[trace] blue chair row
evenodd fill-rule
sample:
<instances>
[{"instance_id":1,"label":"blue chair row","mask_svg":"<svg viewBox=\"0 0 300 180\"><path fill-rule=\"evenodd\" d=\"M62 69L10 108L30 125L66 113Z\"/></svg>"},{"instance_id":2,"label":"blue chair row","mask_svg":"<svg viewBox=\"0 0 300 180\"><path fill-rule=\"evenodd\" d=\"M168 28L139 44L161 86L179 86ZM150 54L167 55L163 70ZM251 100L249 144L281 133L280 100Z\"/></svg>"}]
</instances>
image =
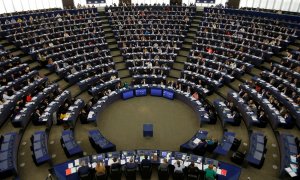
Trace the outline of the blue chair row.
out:
<instances>
[{"instance_id":1,"label":"blue chair row","mask_svg":"<svg viewBox=\"0 0 300 180\"><path fill-rule=\"evenodd\" d=\"M93 73L94 71L94 73L99 71L103 68L105 67L109 67L114 68L115 64L114 62L109 62L111 63L105 64L97 65L91 68L82 70L83 71L77 71L76 73L68 75L65 77L66 81L72 84L77 82L87 77L88 77L89 73Z\"/></svg>"},{"instance_id":2,"label":"blue chair row","mask_svg":"<svg viewBox=\"0 0 300 180\"><path fill-rule=\"evenodd\" d=\"M262 71L261 74L261 78L265 80L272 78L275 79L275 83L282 84L286 87L287 87L287 89L285 93L287 95L290 97L291 97L292 92L296 92L297 96L300 96L300 90L295 84L290 82L286 79L272 73L273 72L266 71ZM300 64L300 61L299 62Z\"/></svg>"},{"instance_id":3,"label":"blue chair row","mask_svg":"<svg viewBox=\"0 0 300 180\"><path fill-rule=\"evenodd\" d=\"M34 76L38 75L39 72L37 70L33 70L33 71L28 72L30 73L25 74L11 82L8 82L6 86L1 86L0 89L0 96L2 96L4 92L10 89L15 88L13 89L18 89L22 87L23 87L23 83L26 83L27 80L30 79L34 78Z\"/></svg>"},{"instance_id":4,"label":"blue chair row","mask_svg":"<svg viewBox=\"0 0 300 180\"><path fill-rule=\"evenodd\" d=\"M52 125L53 121L57 122L57 116L56 112L58 111L60 107L62 107L67 100L71 100L71 95L70 91L65 90L64 92L63 92L52 101L47 107L44 111L44 112L40 117L38 123L41 124L46 123L49 128Z\"/></svg>"},{"instance_id":5,"label":"blue chair row","mask_svg":"<svg viewBox=\"0 0 300 180\"><path fill-rule=\"evenodd\" d=\"M281 103L286 107L289 112L296 120L298 127L300 127L300 106L294 103L292 99L279 91L278 88L275 87L269 83L257 77L253 77L252 80L257 84L267 91Z\"/></svg>"},{"instance_id":6,"label":"blue chair row","mask_svg":"<svg viewBox=\"0 0 300 180\"><path fill-rule=\"evenodd\" d=\"M24 87L13 95L10 100L9 100L4 103L2 108L0 108L0 125L4 123L6 120L11 114L11 112L14 108L17 102L18 101L22 99L23 97L32 92L38 87L44 84L48 79L46 76L45 78L39 79L35 81L27 86Z\"/></svg>"},{"instance_id":7,"label":"blue chair row","mask_svg":"<svg viewBox=\"0 0 300 180\"><path fill-rule=\"evenodd\" d=\"M297 145L295 138L296 137L291 134L281 133L277 133L276 136L278 141L280 153L281 162L280 160L280 176L282 176L283 177L286 173L285 168L288 168L295 169L295 168L291 166L296 165L298 165L297 159L296 157L299 153ZM294 164L292 165L290 164Z\"/></svg>"},{"instance_id":8,"label":"blue chair row","mask_svg":"<svg viewBox=\"0 0 300 180\"><path fill-rule=\"evenodd\" d=\"M90 130L89 133L89 140L91 144L96 151L98 153L114 151L116 150L116 145L115 145L108 140L101 134L99 130Z\"/></svg>"},{"instance_id":9,"label":"blue chair row","mask_svg":"<svg viewBox=\"0 0 300 180\"><path fill-rule=\"evenodd\" d=\"M62 146L67 157L70 158L70 157L78 155L81 156L83 155L83 151L81 147L77 143L74 137L74 135L73 131L69 130L65 130L62 132L62 136L60 140Z\"/></svg>"},{"instance_id":10,"label":"blue chair row","mask_svg":"<svg viewBox=\"0 0 300 180\"><path fill-rule=\"evenodd\" d=\"M48 136L46 132L44 131L36 131L31 137L31 142L32 158L36 165L40 165L45 163L51 160L51 158L48 151Z\"/></svg>"},{"instance_id":11,"label":"blue chair row","mask_svg":"<svg viewBox=\"0 0 300 180\"><path fill-rule=\"evenodd\" d=\"M3 177L3 179L10 176L17 175L18 171L17 158L18 158L17 154L20 141L20 135L16 132L9 132L11 133L7 133L2 136L1 137L0 159L0 174L1 180Z\"/></svg>"},{"instance_id":12,"label":"blue chair row","mask_svg":"<svg viewBox=\"0 0 300 180\"><path fill-rule=\"evenodd\" d=\"M26 126L30 121L31 117L35 110L39 108L40 103L48 97L50 96L50 94L58 90L58 84L53 84L46 88L42 91L37 94L37 95L33 97L31 102L27 103L23 109L14 117L11 121L14 127L26 127ZM33 122L34 124L37 122Z\"/></svg>"},{"instance_id":13,"label":"blue chair row","mask_svg":"<svg viewBox=\"0 0 300 180\"><path fill-rule=\"evenodd\" d=\"M233 147L236 149L237 149L237 148L233 146L235 146L240 145L235 143L237 143L237 141L235 141L235 133L231 132L224 132L224 133L223 137L221 141L218 145L214 150L214 153L220 155L227 155L227 154L232 148Z\"/></svg>"},{"instance_id":14,"label":"blue chair row","mask_svg":"<svg viewBox=\"0 0 300 180\"><path fill-rule=\"evenodd\" d=\"M233 104L237 109L242 116L244 121L247 128L247 129L251 130L253 125L256 126L260 127L264 127L266 126L266 122L261 122L258 118L257 114L254 113L248 105L243 98L241 98L239 94L235 92L229 92L227 96L228 101L233 103Z\"/></svg>"},{"instance_id":15,"label":"blue chair row","mask_svg":"<svg viewBox=\"0 0 300 180\"><path fill-rule=\"evenodd\" d=\"M246 159L249 164L255 167L260 169L263 165L265 158L266 149L265 147L267 142L266 135L265 137L263 133L256 132L253 132L250 137L249 150L247 154L246 155Z\"/></svg>"},{"instance_id":16,"label":"blue chair row","mask_svg":"<svg viewBox=\"0 0 300 180\"><path fill-rule=\"evenodd\" d=\"M74 104L69 107L67 112L63 120L65 122L70 126L73 127L75 127L76 122L80 113L82 112L80 111L84 108L85 104L83 100L81 99L77 99L74 103Z\"/></svg>"},{"instance_id":17,"label":"blue chair row","mask_svg":"<svg viewBox=\"0 0 300 180\"><path fill-rule=\"evenodd\" d=\"M282 78L283 77L284 78L288 76L291 76L294 80L297 79L298 79L298 83L299 83L300 75L300 73L297 72L290 69L290 68L283 66L279 64L273 63L272 66L272 72L275 71L274 73L277 74L278 72L281 73L277 75L279 75L283 74ZM276 71L273 69L276 68ZM293 83L295 82L290 82ZM297 84L296 85L297 87Z\"/></svg>"},{"instance_id":18,"label":"blue chair row","mask_svg":"<svg viewBox=\"0 0 300 180\"><path fill-rule=\"evenodd\" d=\"M243 84L240 87L243 91L249 95L255 102L259 103L263 110L264 110L273 129L277 129L279 127L288 128L292 125L290 123L286 122L286 120L282 117L277 109L269 102L267 98L258 93L254 88L253 90L250 86Z\"/></svg>"},{"instance_id":19,"label":"blue chair row","mask_svg":"<svg viewBox=\"0 0 300 180\"><path fill-rule=\"evenodd\" d=\"M47 18L48 17L56 16L58 14L62 14L60 15L67 13L67 12L76 14L78 12L84 12L88 10L94 12L96 12L96 9L90 9L92 8L86 9L68 10L64 10L57 8L49 8L51 9L33 10L29 11L17 12L6 14L2 14L6 16L0 17L0 21L1 21L3 25L7 19L10 20L13 18L15 19L20 18L24 18L28 21L31 15L34 18L38 18L42 16ZM7 28L14 25L14 23L8 23L6 28Z\"/></svg>"},{"instance_id":20,"label":"blue chair row","mask_svg":"<svg viewBox=\"0 0 300 180\"><path fill-rule=\"evenodd\" d=\"M99 93L101 93L103 89L108 88L114 88L116 84L120 83L120 81L121 83L120 78L115 78L117 79L112 80L102 83L99 84L89 89L88 92L90 95L95 96L99 95Z\"/></svg>"},{"instance_id":21,"label":"blue chair row","mask_svg":"<svg viewBox=\"0 0 300 180\"><path fill-rule=\"evenodd\" d=\"M208 134L208 132L207 131L203 131L199 130L192 138L185 143L181 145L180 146L180 151L183 152L189 153L193 152L201 141L206 139Z\"/></svg>"},{"instance_id":22,"label":"blue chair row","mask_svg":"<svg viewBox=\"0 0 300 180\"><path fill-rule=\"evenodd\" d=\"M218 99L213 102L213 103L216 111L218 115L219 116L222 123L223 128L224 128L226 123L234 123L235 120L234 119L230 110L223 101L221 101Z\"/></svg>"},{"instance_id":23,"label":"blue chair row","mask_svg":"<svg viewBox=\"0 0 300 180\"><path fill-rule=\"evenodd\" d=\"M266 23L266 24L271 22L272 21L275 23L276 20L280 20L280 24L281 23L287 27L291 27L294 28L298 27L299 29L299 24L296 24L289 22L292 21L300 22L300 20L299 16L289 15L275 13L263 12L252 11L235 9L225 8L227 9L211 8L207 8L207 7L203 9L205 13L210 12L216 12L219 10L224 12L221 12L225 15L226 14L233 14L243 16L246 18L247 17L250 21L253 20L253 17L263 17L262 21Z\"/></svg>"},{"instance_id":24,"label":"blue chair row","mask_svg":"<svg viewBox=\"0 0 300 180\"><path fill-rule=\"evenodd\" d=\"M77 84L82 91L86 90L92 86L96 84L100 81L104 79L108 78L112 76L116 76L116 77L118 76L118 72L115 70L111 70L111 71L100 73L102 74L98 74L94 76L89 77L78 82Z\"/></svg>"},{"instance_id":25,"label":"blue chair row","mask_svg":"<svg viewBox=\"0 0 300 180\"><path fill-rule=\"evenodd\" d=\"M0 78L2 79L3 78L7 78L11 75L16 73L20 71L24 71L28 66L28 64L21 64L19 65L6 70L4 73L0 74Z\"/></svg>"}]
</instances>

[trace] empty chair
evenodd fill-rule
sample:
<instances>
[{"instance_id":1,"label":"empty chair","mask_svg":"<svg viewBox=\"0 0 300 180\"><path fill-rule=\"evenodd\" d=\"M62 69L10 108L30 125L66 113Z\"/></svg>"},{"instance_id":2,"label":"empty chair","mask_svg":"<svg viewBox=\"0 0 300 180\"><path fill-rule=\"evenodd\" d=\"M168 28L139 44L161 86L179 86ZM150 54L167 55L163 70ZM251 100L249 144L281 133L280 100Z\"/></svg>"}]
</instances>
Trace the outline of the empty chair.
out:
<instances>
[{"instance_id":1,"label":"empty chair","mask_svg":"<svg viewBox=\"0 0 300 180\"><path fill-rule=\"evenodd\" d=\"M241 140L240 140L236 138L235 138L231 148L232 151L237 151L241 143Z\"/></svg>"},{"instance_id":2,"label":"empty chair","mask_svg":"<svg viewBox=\"0 0 300 180\"><path fill-rule=\"evenodd\" d=\"M245 155L246 154L238 151L234 153L233 154L231 158L231 161L239 165L242 165L244 161Z\"/></svg>"}]
</instances>

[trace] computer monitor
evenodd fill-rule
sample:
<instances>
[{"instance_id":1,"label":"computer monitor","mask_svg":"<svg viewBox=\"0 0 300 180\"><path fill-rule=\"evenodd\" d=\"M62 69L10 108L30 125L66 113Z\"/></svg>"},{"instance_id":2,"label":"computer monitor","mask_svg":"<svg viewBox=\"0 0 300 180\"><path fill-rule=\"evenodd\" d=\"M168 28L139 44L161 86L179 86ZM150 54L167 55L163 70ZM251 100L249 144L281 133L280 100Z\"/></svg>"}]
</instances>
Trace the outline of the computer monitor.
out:
<instances>
[{"instance_id":1,"label":"computer monitor","mask_svg":"<svg viewBox=\"0 0 300 180\"><path fill-rule=\"evenodd\" d=\"M150 95L153 96L162 96L162 91L164 91L160 88L151 88L150 91Z\"/></svg>"},{"instance_id":2,"label":"computer monitor","mask_svg":"<svg viewBox=\"0 0 300 180\"><path fill-rule=\"evenodd\" d=\"M170 90L164 90L163 93L163 97L165 97L165 98L173 100L174 98L174 92Z\"/></svg>"},{"instance_id":3,"label":"computer monitor","mask_svg":"<svg viewBox=\"0 0 300 180\"><path fill-rule=\"evenodd\" d=\"M127 91L126 91L122 93L122 97L124 100L129 99L134 97L134 93L133 90L129 90Z\"/></svg>"},{"instance_id":4,"label":"computer monitor","mask_svg":"<svg viewBox=\"0 0 300 180\"><path fill-rule=\"evenodd\" d=\"M140 89L136 89L135 92L135 96L139 97L140 96L146 96L147 94L147 89L146 88L142 88Z\"/></svg>"}]
</instances>

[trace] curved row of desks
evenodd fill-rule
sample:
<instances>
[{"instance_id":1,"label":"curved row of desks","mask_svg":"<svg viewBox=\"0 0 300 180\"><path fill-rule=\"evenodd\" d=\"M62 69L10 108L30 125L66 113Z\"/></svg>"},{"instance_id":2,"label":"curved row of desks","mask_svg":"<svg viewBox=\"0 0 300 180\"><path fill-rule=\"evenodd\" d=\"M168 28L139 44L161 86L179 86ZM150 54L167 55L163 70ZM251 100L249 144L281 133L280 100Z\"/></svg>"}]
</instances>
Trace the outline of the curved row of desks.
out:
<instances>
[{"instance_id":1,"label":"curved row of desks","mask_svg":"<svg viewBox=\"0 0 300 180\"><path fill-rule=\"evenodd\" d=\"M94 155L87 156L77 159L68 161L60 164L54 165L50 171L54 175L59 179L62 180L68 179L75 180L79 179L77 171L82 161L89 165L90 168L95 168L97 162L101 161L104 162L106 167L109 168L113 162L112 159L117 158L121 165L127 164L131 158L134 159L135 163L140 164L145 157L145 155L148 155L151 161L152 165L156 166L163 162L163 159L166 159L171 167L178 159L187 167L193 161L200 171L204 171L210 163L214 165L214 169L218 175L218 180L238 180L241 172L240 168L234 165L208 158L191 154L173 151L163 150L157 150L141 149L137 150L118 151L110 152Z\"/></svg>"},{"instance_id":2,"label":"curved row of desks","mask_svg":"<svg viewBox=\"0 0 300 180\"><path fill-rule=\"evenodd\" d=\"M98 101L92 108L88 115L87 121L90 122L96 122L97 118L102 112L105 108L114 102L121 99L126 99L140 96L144 96L148 94L155 96L164 97L168 99L172 99L174 98L182 101L191 107L196 113L199 120L200 125L200 127L202 123L210 123L210 121L209 117L204 108L201 102L192 97L193 96L188 93L184 92L177 89L173 89L172 87L161 85L154 85L147 84L143 85L137 85L131 88L124 88L114 91L111 92L110 95L102 97L102 98L98 100Z\"/></svg>"}]
</instances>

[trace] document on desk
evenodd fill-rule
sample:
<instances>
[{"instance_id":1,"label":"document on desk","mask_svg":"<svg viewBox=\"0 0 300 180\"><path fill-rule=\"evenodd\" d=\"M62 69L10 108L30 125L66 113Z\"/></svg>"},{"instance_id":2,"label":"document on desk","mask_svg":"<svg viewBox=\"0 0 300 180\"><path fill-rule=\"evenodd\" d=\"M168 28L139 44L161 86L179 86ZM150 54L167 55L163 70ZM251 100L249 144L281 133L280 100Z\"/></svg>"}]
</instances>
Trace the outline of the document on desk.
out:
<instances>
[{"instance_id":1,"label":"document on desk","mask_svg":"<svg viewBox=\"0 0 300 180\"><path fill-rule=\"evenodd\" d=\"M79 159L75 159L77 160L74 160L74 164L75 166L79 166Z\"/></svg>"},{"instance_id":2,"label":"document on desk","mask_svg":"<svg viewBox=\"0 0 300 180\"><path fill-rule=\"evenodd\" d=\"M295 156L290 156L291 162L296 163L297 163L297 160Z\"/></svg>"},{"instance_id":3,"label":"document on desk","mask_svg":"<svg viewBox=\"0 0 300 180\"><path fill-rule=\"evenodd\" d=\"M108 162L108 166L112 166L110 165L113 164L113 160L111 159L109 159Z\"/></svg>"},{"instance_id":4,"label":"document on desk","mask_svg":"<svg viewBox=\"0 0 300 180\"><path fill-rule=\"evenodd\" d=\"M197 139L193 140L194 145L195 144L199 144L201 140L199 138L195 138Z\"/></svg>"},{"instance_id":5,"label":"document on desk","mask_svg":"<svg viewBox=\"0 0 300 180\"><path fill-rule=\"evenodd\" d=\"M76 173L77 172L77 168L76 167L72 167L74 168L71 168L71 174Z\"/></svg>"},{"instance_id":6,"label":"document on desk","mask_svg":"<svg viewBox=\"0 0 300 180\"><path fill-rule=\"evenodd\" d=\"M88 115L88 118L92 118L94 114L93 110L92 112L91 110Z\"/></svg>"},{"instance_id":7,"label":"document on desk","mask_svg":"<svg viewBox=\"0 0 300 180\"><path fill-rule=\"evenodd\" d=\"M73 168L73 166L74 168L73 163L69 163L68 166L68 168Z\"/></svg>"},{"instance_id":8,"label":"document on desk","mask_svg":"<svg viewBox=\"0 0 300 180\"><path fill-rule=\"evenodd\" d=\"M192 162L185 161L184 164L185 167L188 167L191 163ZM171 164L175 164L176 162L176 160L174 160L175 162Z\"/></svg>"},{"instance_id":9,"label":"document on desk","mask_svg":"<svg viewBox=\"0 0 300 180\"><path fill-rule=\"evenodd\" d=\"M199 170L202 170L202 163L195 163L195 166L198 167Z\"/></svg>"},{"instance_id":10,"label":"document on desk","mask_svg":"<svg viewBox=\"0 0 300 180\"><path fill-rule=\"evenodd\" d=\"M285 171L292 177L294 177L298 175L289 167L284 169L286 170Z\"/></svg>"},{"instance_id":11,"label":"document on desk","mask_svg":"<svg viewBox=\"0 0 300 180\"><path fill-rule=\"evenodd\" d=\"M96 162L93 162L91 165L92 168L95 168L97 164Z\"/></svg>"}]
</instances>

